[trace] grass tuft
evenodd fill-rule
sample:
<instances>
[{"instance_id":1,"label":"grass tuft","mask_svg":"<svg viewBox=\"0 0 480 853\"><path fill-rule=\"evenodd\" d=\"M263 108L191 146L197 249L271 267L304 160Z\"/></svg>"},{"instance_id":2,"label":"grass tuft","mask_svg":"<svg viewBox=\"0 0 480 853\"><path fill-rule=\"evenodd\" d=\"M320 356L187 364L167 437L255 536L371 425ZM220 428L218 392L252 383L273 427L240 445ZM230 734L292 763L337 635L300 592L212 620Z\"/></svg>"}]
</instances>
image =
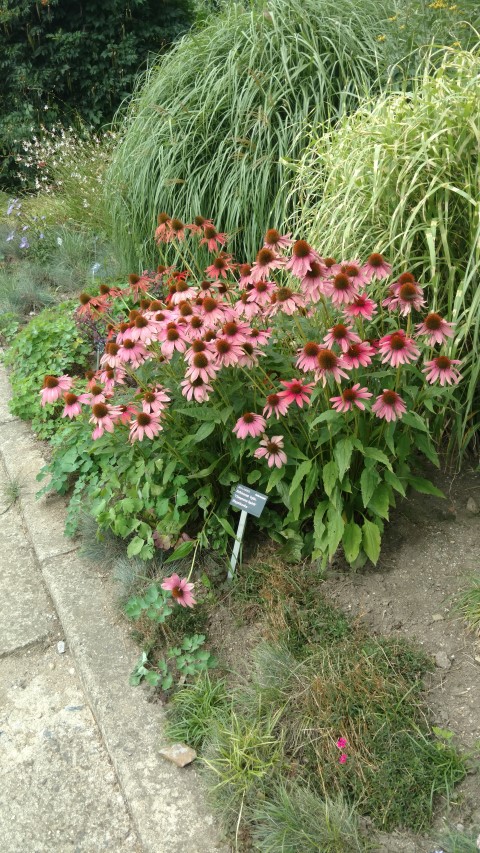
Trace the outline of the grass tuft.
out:
<instances>
[{"instance_id":1,"label":"grass tuft","mask_svg":"<svg viewBox=\"0 0 480 853\"><path fill-rule=\"evenodd\" d=\"M457 608L470 629L475 632L480 636L480 575L476 575L471 578L470 585L461 595L457 604Z\"/></svg>"},{"instance_id":2,"label":"grass tuft","mask_svg":"<svg viewBox=\"0 0 480 853\"><path fill-rule=\"evenodd\" d=\"M213 679L207 671L200 675L195 683L183 687L174 694L167 708L167 723L165 734L173 741L185 742L197 750L201 748L210 731L212 724L219 712L224 711L229 703L226 685L223 680Z\"/></svg>"}]
</instances>

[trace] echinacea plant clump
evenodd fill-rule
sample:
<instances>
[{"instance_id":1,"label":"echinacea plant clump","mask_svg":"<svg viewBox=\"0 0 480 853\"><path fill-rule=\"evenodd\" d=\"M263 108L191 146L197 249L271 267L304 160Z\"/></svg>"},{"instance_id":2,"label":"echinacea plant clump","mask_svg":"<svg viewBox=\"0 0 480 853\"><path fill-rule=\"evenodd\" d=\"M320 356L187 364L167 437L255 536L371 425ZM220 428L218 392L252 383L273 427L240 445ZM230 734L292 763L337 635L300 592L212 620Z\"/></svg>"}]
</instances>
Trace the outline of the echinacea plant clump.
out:
<instances>
[{"instance_id":1,"label":"echinacea plant clump","mask_svg":"<svg viewBox=\"0 0 480 853\"><path fill-rule=\"evenodd\" d=\"M341 545L348 562L355 566L378 560L383 529L396 494L404 495L409 485L425 493L440 494L436 488L415 471L423 455L436 464L438 459L429 434L429 421L448 406L449 386L460 382L459 361L448 356L454 325L427 306L422 285L406 270L392 276L392 266L376 251L365 262L325 257L305 241L269 228L254 262L237 264L227 249L227 235L218 232L212 221L198 216L191 225L161 213L155 235L170 265L130 277L125 288L101 286L99 296L81 294L78 314L88 315L103 329L107 341L98 371L88 374L86 385L67 376L45 378L42 404L62 403L64 417L89 419L95 444L104 443L111 465L112 483L97 484L92 495L97 521L130 539L129 554L150 557L159 542L182 542L175 553L183 557L199 545L225 549L232 528L229 501L233 486L240 481L267 493L269 501L259 523L294 557L312 555L326 563ZM131 446L131 466L140 472L134 490L123 481L125 467L116 469L116 448ZM190 252L189 241L198 240L207 260L205 268L197 265L198 251ZM369 288L384 280L385 298L376 303Z\"/></svg>"}]
</instances>

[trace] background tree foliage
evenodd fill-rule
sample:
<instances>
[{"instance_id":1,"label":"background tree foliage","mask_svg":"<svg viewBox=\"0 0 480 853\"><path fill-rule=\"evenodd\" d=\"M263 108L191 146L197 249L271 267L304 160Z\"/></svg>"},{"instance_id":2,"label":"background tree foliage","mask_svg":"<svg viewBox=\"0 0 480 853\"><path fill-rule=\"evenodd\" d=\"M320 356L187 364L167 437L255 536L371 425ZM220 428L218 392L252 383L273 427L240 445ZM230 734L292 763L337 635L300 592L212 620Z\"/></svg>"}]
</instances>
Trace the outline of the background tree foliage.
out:
<instances>
[{"instance_id":1,"label":"background tree foliage","mask_svg":"<svg viewBox=\"0 0 480 853\"><path fill-rule=\"evenodd\" d=\"M0 186L8 190L15 188L15 173L18 169L15 159L23 138L31 138L42 124L51 127L55 122L79 119L96 127L110 120L119 103L130 93L136 73L146 62L150 53L158 54L188 28L193 16L191 0L87 0L0 0L0 145Z\"/></svg>"}]
</instances>

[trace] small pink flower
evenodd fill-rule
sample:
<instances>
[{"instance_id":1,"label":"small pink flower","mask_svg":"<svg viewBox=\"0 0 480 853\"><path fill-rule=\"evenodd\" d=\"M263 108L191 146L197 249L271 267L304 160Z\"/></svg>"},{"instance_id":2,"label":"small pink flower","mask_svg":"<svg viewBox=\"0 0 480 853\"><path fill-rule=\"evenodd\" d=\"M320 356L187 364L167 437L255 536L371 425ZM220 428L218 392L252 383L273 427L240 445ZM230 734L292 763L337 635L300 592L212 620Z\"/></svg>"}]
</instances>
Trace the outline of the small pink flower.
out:
<instances>
[{"instance_id":1,"label":"small pink flower","mask_svg":"<svg viewBox=\"0 0 480 853\"><path fill-rule=\"evenodd\" d=\"M58 377L47 375L44 379L42 391L40 391L41 399L41 406L45 406L47 404L56 402L60 397L72 387L73 381L68 375L65 375Z\"/></svg>"},{"instance_id":2,"label":"small pink flower","mask_svg":"<svg viewBox=\"0 0 480 853\"><path fill-rule=\"evenodd\" d=\"M312 392L314 387L314 383L303 384L301 380L294 380L290 381L280 381L286 390L279 393L279 396L284 399L287 404L290 405L295 402L300 408L303 408L303 402L309 403Z\"/></svg>"},{"instance_id":3,"label":"small pink flower","mask_svg":"<svg viewBox=\"0 0 480 853\"><path fill-rule=\"evenodd\" d=\"M283 436L274 436L269 438L265 435L260 442L260 446L254 453L254 458L260 458L265 457L269 468L275 466L280 469L287 461L287 457L283 449Z\"/></svg>"},{"instance_id":4,"label":"small pink flower","mask_svg":"<svg viewBox=\"0 0 480 853\"><path fill-rule=\"evenodd\" d=\"M461 360L451 359L446 356L439 356L430 361L425 362L425 367L421 370L426 374L425 379L431 384L439 380L441 385L450 384L457 384L462 377L455 365L461 364Z\"/></svg>"},{"instance_id":5,"label":"small pink flower","mask_svg":"<svg viewBox=\"0 0 480 853\"><path fill-rule=\"evenodd\" d=\"M233 430L238 439L244 439L250 436L254 438L263 433L265 429L266 423L264 418L256 413L246 412L238 420Z\"/></svg>"},{"instance_id":6,"label":"small pink flower","mask_svg":"<svg viewBox=\"0 0 480 853\"><path fill-rule=\"evenodd\" d=\"M364 293L360 293L355 296L353 302L343 307L343 311L347 318L353 318L362 317L363 319L370 320L377 311L376 303Z\"/></svg>"},{"instance_id":7,"label":"small pink flower","mask_svg":"<svg viewBox=\"0 0 480 853\"><path fill-rule=\"evenodd\" d=\"M348 276L351 280L353 285L357 288L363 287L366 283L368 277L363 267L361 267L360 262L356 260L352 261L341 263L340 271Z\"/></svg>"},{"instance_id":8,"label":"small pink flower","mask_svg":"<svg viewBox=\"0 0 480 853\"><path fill-rule=\"evenodd\" d=\"M130 362L136 367L141 365L146 360L148 353L144 345L139 341L134 341L130 338L124 338L122 343L118 351L118 358L120 362L128 363Z\"/></svg>"},{"instance_id":9,"label":"small pink flower","mask_svg":"<svg viewBox=\"0 0 480 853\"><path fill-rule=\"evenodd\" d=\"M238 269L240 273L239 284L240 287L243 288L252 283L252 276L251 278L252 267L250 264L246 263L240 265Z\"/></svg>"},{"instance_id":10,"label":"small pink flower","mask_svg":"<svg viewBox=\"0 0 480 853\"><path fill-rule=\"evenodd\" d=\"M193 607L196 603L192 593L194 587L194 583L189 583L187 579L180 579L179 574L174 574L168 578L165 578L163 583L161 584L161 588L167 591L170 591L172 596L177 603L183 607Z\"/></svg>"},{"instance_id":11,"label":"small pink flower","mask_svg":"<svg viewBox=\"0 0 480 853\"><path fill-rule=\"evenodd\" d=\"M95 440L103 435L104 432L114 433L114 421L121 417L121 408L111 406L104 403L97 403L92 406L92 415L89 420L96 426L92 434L92 438Z\"/></svg>"},{"instance_id":12,"label":"small pink flower","mask_svg":"<svg viewBox=\"0 0 480 853\"><path fill-rule=\"evenodd\" d=\"M263 415L267 418L274 416L278 419L287 413L289 406L289 404L281 394L274 393L267 396L266 400L266 404L263 410Z\"/></svg>"},{"instance_id":13,"label":"small pink flower","mask_svg":"<svg viewBox=\"0 0 480 853\"><path fill-rule=\"evenodd\" d=\"M425 335L430 346L437 344L442 344L446 342L447 338L451 338L453 335L454 324L446 322L439 314L431 312L425 317L422 323L416 325L417 335Z\"/></svg>"},{"instance_id":14,"label":"small pink flower","mask_svg":"<svg viewBox=\"0 0 480 853\"><path fill-rule=\"evenodd\" d=\"M220 337L211 343L211 350L215 357L214 364L219 367L228 367L237 365L243 354L243 350L241 345L231 341L225 337Z\"/></svg>"},{"instance_id":15,"label":"small pink flower","mask_svg":"<svg viewBox=\"0 0 480 853\"><path fill-rule=\"evenodd\" d=\"M333 304L339 306L354 302L358 289L351 278L345 272L339 272L334 277L334 278L327 282L327 287L326 291Z\"/></svg>"},{"instance_id":16,"label":"small pink flower","mask_svg":"<svg viewBox=\"0 0 480 853\"><path fill-rule=\"evenodd\" d=\"M392 311L398 309L401 315L406 316L411 312L412 308L419 311L425 303L423 296L423 290L420 285L416 282L413 275L407 272L400 275L398 280L388 287L388 298L383 301L382 305Z\"/></svg>"},{"instance_id":17,"label":"small pink flower","mask_svg":"<svg viewBox=\"0 0 480 853\"><path fill-rule=\"evenodd\" d=\"M281 312L291 316L300 308L305 307L305 297L301 294L297 293L286 287L279 287L271 296L271 305L267 312L269 316L273 316L279 312Z\"/></svg>"},{"instance_id":18,"label":"small pink flower","mask_svg":"<svg viewBox=\"0 0 480 853\"><path fill-rule=\"evenodd\" d=\"M142 441L145 436L152 439L163 429L159 421L160 413L156 413L143 411L138 413L137 413L130 427L130 441L133 442L137 440Z\"/></svg>"},{"instance_id":19,"label":"small pink flower","mask_svg":"<svg viewBox=\"0 0 480 853\"><path fill-rule=\"evenodd\" d=\"M182 394L184 396L189 400L195 399L194 400L199 403L208 401L210 394L213 390L212 386L206 382L200 377L198 377L194 380L188 377L181 382Z\"/></svg>"},{"instance_id":20,"label":"small pink flower","mask_svg":"<svg viewBox=\"0 0 480 853\"><path fill-rule=\"evenodd\" d=\"M264 306L269 304L271 299L271 295L275 290L276 286L274 282L262 279L258 281L255 281L253 289L248 292L248 296L247 298L248 302L255 302L260 306Z\"/></svg>"},{"instance_id":21,"label":"small pink flower","mask_svg":"<svg viewBox=\"0 0 480 853\"><path fill-rule=\"evenodd\" d=\"M65 406L62 413L62 417L67 417L72 418L79 415L81 411L81 405L90 403L88 394L77 395L71 392L67 392L64 394Z\"/></svg>"},{"instance_id":22,"label":"small pink flower","mask_svg":"<svg viewBox=\"0 0 480 853\"><path fill-rule=\"evenodd\" d=\"M386 261L382 255L378 253L372 253L364 266L364 270L366 274L366 281L369 282L374 277L380 280L387 277L391 274L392 267Z\"/></svg>"},{"instance_id":23,"label":"small pink flower","mask_svg":"<svg viewBox=\"0 0 480 853\"><path fill-rule=\"evenodd\" d=\"M272 228L267 230L264 239L264 247L268 248L274 251L281 249L289 248L292 244L291 233L282 236L278 230Z\"/></svg>"},{"instance_id":24,"label":"small pink flower","mask_svg":"<svg viewBox=\"0 0 480 853\"><path fill-rule=\"evenodd\" d=\"M321 348L318 344L312 341L310 341L305 344L303 348L298 350L298 357L296 363L297 367L304 372L317 369L318 367L318 363L317 358Z\"/></svg>"},{"instance_id":25,"label":"small pink flower","mask_svg":"<svg viewBox=\"0 0 480 853\"><path fill-rule=\"evenodd\" d=\"M173 321L170 321L162 331L159 336L159 340L162 341L160 348L162 354L165 358L170 359L175 351L183 353L186 348L186 339L185 332L181 326Z\"/></svg>"},{"instance_id":26,"label":"small pink flower","mask_svg":"<svg viewBox=\"0 0 480 853\"><path fill-rule=\"evenodd\" d=\"M360 338L353 330L351 326L347 326L341 323L338 323L330 329L324 338L324 342L330 349L335 343L341 348L343 352L346 352L351 344L362 342Z\"/></svg>"},{"instance_id":27,"label":"small pink flower","mask_svg":"<svg viewBox=\"0 0 480 853\"><path fill-rule=\"evenodd\" d=\"M312 261L310 269L302 279L300 283L301 290L310 301L314 302L318 302L322 295L328 294L328 286L326 280L327 268L319 261Z\"/></svg>"},{"instance_id":28,"label":"small pink flower","mask_svg":"<svg viewBox=\"0 0 480 853\"><path fill-rule=\"evenodd\" d=\"M219 367L214 364L214 355L209 351L196 353L192 358L190 366L186 372L184 377L194 380L200 377L204 382L208 383L210 379L214 378Z\"/></svg>"},{"instance_id":29,"label":"small pink flower","mask_svg":"<svg viewBox=\"0 0 480 853\"><path fill-rule=\"evenodd\" d=\"M293 275L303 280L310 269L313 262L319 262L319 256L310 246L305 240L297 240L293 245L291 258L286 262L286 269L291 271Z\"/></svg>"},{"instance_id":30,"label":"small pink flower","mask_svg":"<svg viewBox=\"0 0 480 853\"><path fill-rule=\"evenodd\" d=\"M258 347L266 345L271 335L272 328L260 329L255 327L251 327L248 334L248 341L252 344Z\"/></svg>"},{"instance_id":31,"label":"small pink flower","mask_svg":"<svg viewBox=\"0 0 480 853\"><path fill-rule=\"evenodd\" d=\"M342 377L348 379L348 375L343 369L346 365L343 358L336 355L332 350L325 348L321 348L317 356L317 364L315 374L315 381L322 381L324 387L329 376L333 377L336 382L340 382Z\"/></svg>"},{"instance_id":32,"label":"small pink flower","mask_svg":"<svg viewBox=\"0 0 480 853\"><path fill-rule=\"evenodd\" d=\"M231 256L222 252L215 258L210 266L206 268L205 272L208 277L215 280L219 279L220 277L227 278L228 272L232 269Z\"/></svg>"},{"instance_id":33,"label":"small pink flower","mask_svg":"<svg viewBox=\"0 0 480 853\"><path fill-rule=\"evenodd\" d=\"M166 406L170 401L170 398L161 385L157 385L153 389L145 391L142 396L142 407L144 412L149 413L157 414L164 410Z\"/></svg>"},{"instance_id":34,"label":"small pink flower","mask_svg":"<svg viewBox=\"0 0 480 853\"><path fill-rule=\"evenodd\" d=\"M347 745L347 740L343 737L341 737L337 740L336 745L338 748L343 750Z\"/></svg>"},{"instance_id":35,"label":"small pink flower","mask_svg":"<svg viewBox=\"0 0 480 853\"><path fill-rule=\"evenodd\" d=\"M158 243L167 242L167 235L170 231L170 226L171 218L165 213L160 213L157 218L157 227L155 233L155 241Z\"/></svg>"},{"instance_id":36,"label":"small pink flower","mask_svg":"<svg viewBox=\"0 0 480 853\"><path fill-rule=\"evenodd\" d=\"M343 389L341 395L330 398L330 400L333 404L332 408L340 412L346 412L352 409L355 404L360 410L364 410L365 406L362 401L372 397L372 394L365 388L360 388L360 383L357 383L350 388Z\"/></svg>"},{"instance_id":37,"label":"small pink flower","mask_svg":"<svg viewBox=\"0 0 480 853\"><path fill-rule=\"evenodd\" d=\"M355 369L361 366L364 367L369 365L372 361L372 357L376 351L374 347L366 341L359 341L361 342L351 344L343 355L343 362L346 368L351 369Z\"/></svg>"},{"instance_id":38,"label":"small pink flower","mask_svg":"<svg viewBox=\"0 0 480 853\"><path fill-rule=\"evenodd\" d=\"M203 237L200 241L200 245L207 244L208 251L216 251L226 243L227 237L226 233L219 233L210 221L205 221L206 223L203 227Z\"/></svg>"},{"instance_id":39,"label":"small pink flower","mask_svg":"<svg viewBox=\"0 0 480 853\"><path fill-rule=\"evenodd\" d=\"M382 337L379 342L379 353L383 356L382 363L389 363L393 368L403 364L407 364L416 360L421 353L412 338L408 338L403 330L399 330L391 334Z\"/></svg>"},{"instance_id":40,"label":"small pink flower","mask_svg":"<svg viewBox=\"0 0 480 853\"><path fill-rule=\"evenodd\" d=\"M388 389L384 389L383 393L377 397L376 402L372 405L372 410L378 418L383 418L388 422L393 421L402 417L406 410L406 404L396 392Z\"/></svg>"},{"instance_id":41,"label":"small pink flower","mask_svg":"<svg viewBox=\"0 0 480 853\"><path fill-rule=\"evenodd\" d=\"M346 753L342 753L339 757L339 763L344 764L346 763L347 759L347 755Z\"/></svg>"},{"instance_id":42,"label":"small pink flower","mask_svg":"<svg viewBox=\"0 0 480 853\"><path fill-rule=\"evenodd\" d=\"M285 259L274 251L272 249L264 247L257 254L256 260L251 269L250 278L252 283L256 283L269 277L270 271L282 268L285 264Z\"/></svg>"}]
</instances>

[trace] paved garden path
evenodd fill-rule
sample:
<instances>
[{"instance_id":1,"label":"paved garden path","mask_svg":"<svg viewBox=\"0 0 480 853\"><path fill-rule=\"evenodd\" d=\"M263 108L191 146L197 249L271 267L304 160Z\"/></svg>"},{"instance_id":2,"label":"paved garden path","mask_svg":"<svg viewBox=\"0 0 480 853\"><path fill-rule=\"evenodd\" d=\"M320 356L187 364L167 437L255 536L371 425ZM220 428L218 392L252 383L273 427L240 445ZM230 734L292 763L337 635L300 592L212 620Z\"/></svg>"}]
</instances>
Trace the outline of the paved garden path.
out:
<instances>
[{"instance_id":1,"label":"paved garden path","mask_svg":"<svg viewBox=\"0 0 480 853\"><path fill-rule=\"evenodd\" d=\"M77 559L75 544L63 537L64 503L57 499L34 499L38 487L35 478L42 464L40 451L27 426L8 413L9 385L0 365L0 618L0 853L210 853L223 850L204 802L204 794L194 768L178 769L157 755L162 736L162 707L148 702L146 692L128 686L128 677L138 654L115 607L110 581ZM21 482L21 498L11 507L5 497L5 483Z\"/></svg>"}]
</instances>

